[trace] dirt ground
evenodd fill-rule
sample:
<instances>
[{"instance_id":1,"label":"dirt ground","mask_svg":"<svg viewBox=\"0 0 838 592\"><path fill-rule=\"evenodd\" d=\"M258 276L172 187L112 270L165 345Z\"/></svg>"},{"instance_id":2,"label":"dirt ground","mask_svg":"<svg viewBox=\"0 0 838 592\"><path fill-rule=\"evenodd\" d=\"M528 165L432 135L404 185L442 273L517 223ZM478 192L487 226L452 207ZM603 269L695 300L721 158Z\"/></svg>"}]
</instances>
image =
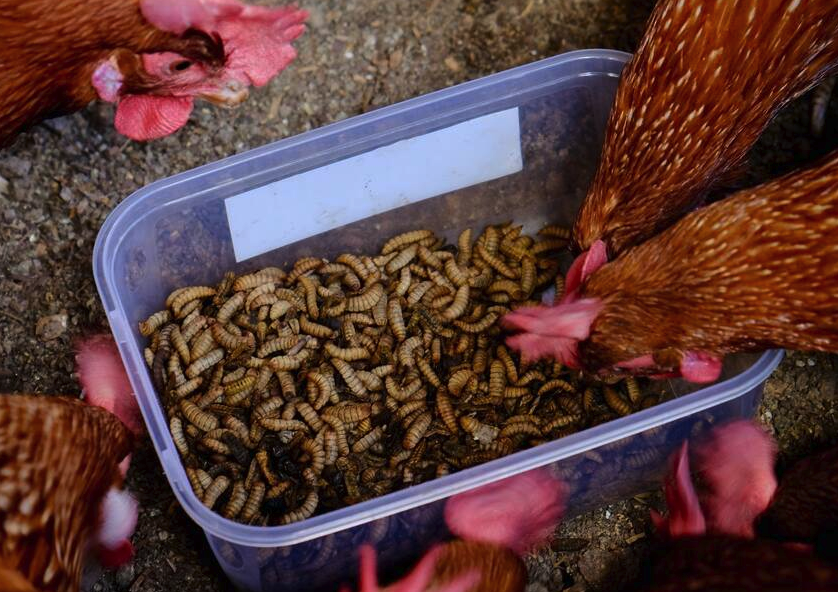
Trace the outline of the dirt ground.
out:
<instances>
[{"instance_id":1,"label":"dirt ground","mask_svg":"<svg viewBox=\"0 0 838 592\"><path fill-rule=\"evenodd\" d=\"M640 37L653 2L625 0L306 0L301 4L312 12L309 33L298 43L300 58L281 76L234 112L199 105L189 125L173 137L146 145L127 141L114 132L110 106L92 106L82 113L41 125L0 154L0 390L77 394L70 347L73 337L106 324L91 273L92 248L98 229L116 204L135 190L154 180L384 105L572 49L601 47L632 51ZM102 576L92 587L94 591L229 590L200 531L178 507L149 442L136 455L129 482L143 506L134 540L138 555L129 567ZM646 551L650 533L648 505L660 503L655 495L640 497L581 516L564 525L554 548L530 559L532 591L608 589L629 577ZM837 357L825 355L790 354L768 382L760 418L780 438L782 463L838 438L838 404L836 397ZM806 96L781 115L754 150L749 180L758 181L809 161L838 144L838 101L833 101L824 140L815 140L808 134L808 104Z\"/></svg>"}]
</instances>

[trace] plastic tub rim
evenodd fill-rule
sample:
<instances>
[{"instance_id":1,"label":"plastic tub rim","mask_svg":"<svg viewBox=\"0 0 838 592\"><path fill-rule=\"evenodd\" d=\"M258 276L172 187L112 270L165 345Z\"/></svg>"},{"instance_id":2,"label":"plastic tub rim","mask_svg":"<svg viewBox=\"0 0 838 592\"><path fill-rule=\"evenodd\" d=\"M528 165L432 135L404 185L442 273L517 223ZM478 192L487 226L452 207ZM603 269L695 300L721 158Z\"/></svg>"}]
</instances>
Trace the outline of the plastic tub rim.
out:
<instances>
[{"instance_id":1,"label":"plastic tub rim","mask_svg":"<svg viewBox=\"0 0 838 592\"><path fill-rule=\"evenodd\" d=\"M268 527L245 525L225 519L203 505L188 485L184 469L167 429L160 430L152 408L155 404L162 413L159 402L138 396L139 404L155 449L174 494L186 512L206 533L236 545L251 547L277 547L294 545L443 499L469 489L539 467L680 418L738 397L762 384L783 358L782 350L773 350L763 354L755 364L741 373L723 382L600 426L412 487L289 525ZM277 150L300 144L429 103L491 84L502 78L507 79L579 59L609 59L625 64L631 54L612 50L591 49L569 52L411 99L239 154L154 182L134 192L113 210L99 231L94 247L93 260L94 278L113 332L118 328L125 334L130 334L131 330L123 309L115 297L116 289L105 270L115 265L115 247L123 237L114 235L114 229L128 229L140 220L129 217L133 210L146 203L146 198L175 185L212 174L232 166L268 155ZM128 343L117 338L117 345L135 392L148 390L148 378L138 371L143 363L131 353ZM610 75L606 72L592 72L587 75ZM316 153L303 159L317 158ZM729 388L735 380L736 389ZM577 79L585 73L571 76Z\"/></svg>"}]
</instances>

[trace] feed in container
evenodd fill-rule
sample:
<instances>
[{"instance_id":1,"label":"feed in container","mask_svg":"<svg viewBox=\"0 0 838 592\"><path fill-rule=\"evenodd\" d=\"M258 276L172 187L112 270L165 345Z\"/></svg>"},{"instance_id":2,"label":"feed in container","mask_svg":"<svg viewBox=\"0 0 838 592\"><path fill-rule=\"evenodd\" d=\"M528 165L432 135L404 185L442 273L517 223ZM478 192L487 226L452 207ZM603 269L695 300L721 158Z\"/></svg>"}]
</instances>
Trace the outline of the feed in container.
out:
<instances>
[{"instance_id":1,"label":"feed in container","mask_svg":"<svg viewBox=\"0 0 838 592\"><path fill-rule=\"evenodd\" d=\"M570 485L567 517L659 486L669 455L682 440L724 420L754 415L765 381L782 357L781 351L728 356L719 382L699 389L678 379L660 384L676 396L659 405L499 459L380 497L284 526L258 527L231 522L205 507L192 491L143 359L144 341L137 324L159 308L170 291L185 285L215 285L226 270L245 273L269 266L287 267L301 257L375 252L384 238L415 228L429 228L453 243L460 230L513 220L531 235L547 222L570 226L595 171L619 76L628 54L604 50L585 50L563 54L381 109L158 181L129 196L115 209L101 229L94 250L94 273L98 290L156 450L175 495L186 512L203 529L222 568L238 589L255 591L332 590L355 578L358 546L371 542L378 550L383 579L417 558L430 544L448 536L442 517L445 500L458 493L537 468L547 469Z\"/></svg>"}]
</instances>

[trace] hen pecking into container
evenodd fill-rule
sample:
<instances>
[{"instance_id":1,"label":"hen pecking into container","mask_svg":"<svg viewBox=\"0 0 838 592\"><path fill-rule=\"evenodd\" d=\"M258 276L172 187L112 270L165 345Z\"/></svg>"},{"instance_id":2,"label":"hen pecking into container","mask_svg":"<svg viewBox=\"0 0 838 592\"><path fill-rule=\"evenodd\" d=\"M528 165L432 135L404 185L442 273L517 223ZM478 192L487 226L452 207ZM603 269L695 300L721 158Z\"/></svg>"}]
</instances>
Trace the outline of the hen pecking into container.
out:
<instances>
[{"instance_id":1,"label":"hen pecking into container","mask_svg":"<svg viewBox=\"0 0 838 592\"><path fill-rule=\"evenodd\" d=\"M375 551L371 546L361 549L360 592L523 592L527 584L527 572L522 555L546 542L558 525L565 511L568 492L567 486L542 468L456 495L447 501L444 513L448 529L460 539L439 545L429 551L406 578L386 588L379 588L376 576Z\"/></svg>"},{"instance_id":2,"label":"hen pecking into container","mask_svg":"<svg viewBox=\"0 0 838 592\"><path fill-rule=\"evenodd\" d=\"M237 105L247 97L249 85L263 86L297 56L290 43L304 32L305 12L292 7L278 8L250 7L233 0L187 0L172 2L165 0L0 0L0 62L3 66L3 84L0 96L0 147L8 144L22 131L44 119L71 113L98 99L116 104L115 126L119 132L135 140L149 140L169 135L186 124L196 97L227 107Z\"/></svg>"},{"instance_id":3,"label":"hen pecking into container","mask_svg":"<svg viewBox=\"0 0 838 592\"><path fill-rule=\"evenodd\" d=\"M78 372L89 403L66 397L0 394L0 590L78 591L84 561L89 550L94 550L99 561L106 566L117 566L131 559L133 549L129 540L137 521L137 504L122 486L133 439L130 426L139 432L138 410L114 342L108 337L94 337L80 344L77 358Z\"/></svg>"},{"instance_id":4,"label":"hen pecking into container","mask_svg":"<svg viewBox=\"0 0 838 592\"><path fill-rule=\"evenodd\" d=\"M838 351L838 302L833 295L838 282L838 242L834 241L838 216L838 151L811 168L738 193L687 215L673 226L590 274L583 278L580 289L557 306L520 309L504 317L505 325L525 332L508 338L508 344L532 358L552 355L568 365L592 372L629 372L654 375L678 373L692 382L712 382L720 376L724 354L779 348L826 351Z\"/></svg>"},{"instance_id":5,"label":"hen pecking into container","mask_svg":"<svg viewBox=\"0 0 838 592\"><path fill-rule=\"evenodd\" d=\"M749 150L776 113L790 101L814 86L838 66L838 3L830 0L728 0L659 0L637 50L624 69L607 127L600 165L577 218L572 239L574 250L582 253L567 280L567 294L578 288L582 266L590 271L668 227L689 210L702 203L711 190L736 178Z\"/></svg>"}]
</instances>

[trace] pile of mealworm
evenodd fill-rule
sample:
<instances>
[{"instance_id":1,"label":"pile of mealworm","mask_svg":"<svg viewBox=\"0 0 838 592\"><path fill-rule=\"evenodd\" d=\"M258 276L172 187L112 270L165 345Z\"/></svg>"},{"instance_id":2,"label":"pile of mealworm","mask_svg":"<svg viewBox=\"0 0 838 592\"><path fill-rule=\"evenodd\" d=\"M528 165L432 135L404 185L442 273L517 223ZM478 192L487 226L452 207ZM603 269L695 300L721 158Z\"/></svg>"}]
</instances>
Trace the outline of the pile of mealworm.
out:
<instances>
[{"instance_id":1,"label":"pile of mealworm","mask_svg":"<svg viewBox=\"0 0 838 592\"><path fill-rule=\"evenodd\" d=\"M562 295L563 281L555 254L567 245L568 230L554 226L543 227L537 240L522 234L520 225L488 226L475 242L469 229L461 233L456 245L448 245L428 230L411 231L389 239L376 257L341 254L333 262L311 257L299 259L290 271L272 267L238 277L228 272L218 286L192 286L173 291L166 300L166 308L140 323L140 332L151 340L144 355L170 421L170 430L195 493L206 505L230 519L252 524L287 524L506 455L656 403L654 394L642 398L633 379L618 385L585 385L558 363L524 363L504 346L498 319L514 308L539 304L535 297L552 286Z\"/></svg>"}]
</instances>

